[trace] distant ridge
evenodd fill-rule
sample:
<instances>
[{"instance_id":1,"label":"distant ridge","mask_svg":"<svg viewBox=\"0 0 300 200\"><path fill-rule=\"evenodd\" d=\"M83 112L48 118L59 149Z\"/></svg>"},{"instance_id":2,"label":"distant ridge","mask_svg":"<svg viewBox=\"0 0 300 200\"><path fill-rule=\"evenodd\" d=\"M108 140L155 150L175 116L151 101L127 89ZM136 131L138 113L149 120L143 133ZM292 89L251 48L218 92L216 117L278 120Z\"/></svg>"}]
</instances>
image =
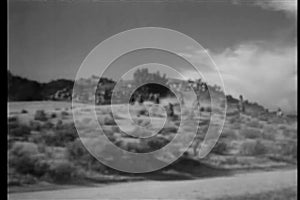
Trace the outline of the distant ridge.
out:
<instances>
[{"instance_id":1,"label":"distant ridge","mask_svg":"<svg viewBox=\"0 0 300 200\"><path fill-rule=\"evenodd\" d=\"M61 79L54 80L47 83L42 83L15 75L8 71L8 101L28 101L51 100L67 100L67 101L71 100L73 86L74 82L73 80ZM85 79L80 79L78 83L83 87L95 86L98 84L94 81L99 77L92 76L91 78ZM254 112L261 111L259 112L267 110L262 106L255 102L252 103L245 100L245 102ZM226 95L227 103L230 104L237 104L238 100L230 95ZM115 81L105 78L100 79L100 83L106 84L107 83L112 83ZM215 86L208 86L211 92L215 92L219 89ZM169 79L169 82L185 82L184 80L176 79ZM57 99L56 95L60 95Z\"/></svg>"},{"instance_id":2,"label":"distant ridge","mask_svg":"<svg viewBox=\"0 0 300 200\"><path fill-rule=\"evenodd\" d=\"M14 75L9 71L7 75L8 79L8 101L30 101L45 100L49 100L51 97L51 95L55 94L57 91L65 89L66 90L72 90L74 83L74 81L63 79L54 80L47 83L41 83L18 76Z\"/></svg>"}]
</instances>

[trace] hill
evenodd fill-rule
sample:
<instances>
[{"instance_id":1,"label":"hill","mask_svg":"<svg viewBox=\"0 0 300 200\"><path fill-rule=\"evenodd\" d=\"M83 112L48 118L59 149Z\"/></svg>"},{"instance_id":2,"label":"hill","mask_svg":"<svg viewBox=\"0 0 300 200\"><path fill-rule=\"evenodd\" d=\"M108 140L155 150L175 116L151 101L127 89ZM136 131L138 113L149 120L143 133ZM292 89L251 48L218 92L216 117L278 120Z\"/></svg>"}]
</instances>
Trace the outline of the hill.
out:
<instances>
[{"instance_id":1,"label":"hill","mask_svg":"<svg viewBox=\"0 0 300 200\"><path fill-rule=\"evenodd\" d=\"M18 76L14 75L10 72L8 70L8 101L30 101L45 100L49 100L53 98L58 91L62 91L63 90L67 92L65 93L71 92L74 82L70 80L62 79L55 80L48 83L41 83Z\"/></svg>"},{"instance_id":2,"label":"hill","mask_svg":"<svg viewBox=\"0 0 300 200\"><path fill-rule=\"evenodd\" d=\"M72 97L72 91L74 83L74 80L60 79L51 81L47 83L42 83L15 75L8 71L8 101L29 101L52 100L71 101ZM74 99L83 103L87 103L92 101L94 93L94 88L97 87L97 92L95 93L99 96L101 93L105 93L104 99L109 97L116 83L112 80L107 78L101 78L97 86L98 77L93 76L86 79L80 79L78 82L77 87L79 94L74 94L73 97ZM245 106L257 114L266 111L264 107L255 102L250 102L245 99ZM228 106L235 106L239 100L230 95L226 95ZM182 80L172 79L166 79L168 80L167 84L179 84L188 85L188 82ZM220 93L220 88L217 86L212 86L208 85L209 92L215 94ZM111 101L106 99L104 102L107 104ZM124 82L125 87L128 85ZM210 98L206 96L205 98Z\"/></svg>"}]
</instances>

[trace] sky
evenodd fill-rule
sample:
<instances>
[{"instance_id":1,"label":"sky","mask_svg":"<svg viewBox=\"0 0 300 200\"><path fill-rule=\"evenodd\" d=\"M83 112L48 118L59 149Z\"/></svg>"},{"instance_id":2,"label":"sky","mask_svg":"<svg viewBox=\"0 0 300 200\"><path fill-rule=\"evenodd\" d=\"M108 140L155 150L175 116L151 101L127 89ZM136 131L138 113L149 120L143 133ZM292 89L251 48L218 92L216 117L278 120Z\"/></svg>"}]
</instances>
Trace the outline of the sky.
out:
<instances>
[{"instance_id":1,"label":"sky","mask_svg":"<svg viewBox=\"0 0 300 200\"><path fill-rule=\"evenodd\" d=\"M271 109L282 108L288 112L294 112L297 108L296 102L297 90L296 83L297 79L296 40L296 19L297 11L296 0L262 0L244 1L240 0L184 1L117 1L77 0L10 0L8 7L8 35L9 69L12 73L43 82L54 80L59 78L74 79L80 66L92 50L100 43L111 36L130 29L142 27L161 27L175 30L183 33L200 43L216 64L223 77L226 91L234 96L241 94L247 99L258 102ZM180 55L187 57L197 63L203 64L203 54L196 48L189 46L182 46ZM194 73L190 69L182 70L184 76L193 77ZM154 41L158 38L150 34L144 36ZM207 79L215 80L214 74L207 74ZM112 74L117 74L118 71L116 67ZM164 43L170 43L166 37ZM107 56L109 51L101 56Z\"/></svg>"}]
</instances>

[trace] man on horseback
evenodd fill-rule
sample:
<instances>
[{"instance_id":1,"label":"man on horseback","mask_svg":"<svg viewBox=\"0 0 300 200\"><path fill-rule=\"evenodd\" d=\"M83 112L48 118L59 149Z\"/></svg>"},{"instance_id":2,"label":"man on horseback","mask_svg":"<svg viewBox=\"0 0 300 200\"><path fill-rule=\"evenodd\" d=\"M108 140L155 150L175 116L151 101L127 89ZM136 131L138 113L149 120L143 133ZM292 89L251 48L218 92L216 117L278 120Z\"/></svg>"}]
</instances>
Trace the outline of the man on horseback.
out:
<instances>
[{"instance_id":1,"label":"man on horseback","mask_svg":"<svg viewBox=\"0 0 300 200\"><path fill-rule=\"evenodd\" d=\"M196 94L196 99L193 104L193 108L194 110L198 110L200 114L200 107L201 109L200 105L201 95L205 92L207 91L207 85L205 83L201 83L201 79L200 81L199 79L195 85L194 90Z\"/></svg>"}]
</instances>

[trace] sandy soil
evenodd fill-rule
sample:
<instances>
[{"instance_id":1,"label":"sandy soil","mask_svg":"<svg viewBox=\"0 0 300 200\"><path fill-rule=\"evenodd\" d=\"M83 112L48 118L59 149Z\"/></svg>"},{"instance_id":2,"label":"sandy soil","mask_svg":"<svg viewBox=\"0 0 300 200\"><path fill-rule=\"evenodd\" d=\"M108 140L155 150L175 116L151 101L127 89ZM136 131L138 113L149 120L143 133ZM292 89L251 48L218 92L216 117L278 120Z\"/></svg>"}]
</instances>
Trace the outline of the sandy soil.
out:
<instances>
[{"instance_id":1,"label":"sandy soil","mask_svg":"<svg viewBox=\"0 0 300 200\"><path fill-rule=\"evenodd\" d=\"M18 193L9 194L9 200L28 199L86 199L211 199L228 195L233 196L247 194L255 194L268 191L292 187L297 186L297 170L280 170L276 171L239 174L229 177L221 177L196 180L174 181L151 181L127 183L123 183L101 187L88 187L49 191Z\"/></svg>"}]
</instances>

